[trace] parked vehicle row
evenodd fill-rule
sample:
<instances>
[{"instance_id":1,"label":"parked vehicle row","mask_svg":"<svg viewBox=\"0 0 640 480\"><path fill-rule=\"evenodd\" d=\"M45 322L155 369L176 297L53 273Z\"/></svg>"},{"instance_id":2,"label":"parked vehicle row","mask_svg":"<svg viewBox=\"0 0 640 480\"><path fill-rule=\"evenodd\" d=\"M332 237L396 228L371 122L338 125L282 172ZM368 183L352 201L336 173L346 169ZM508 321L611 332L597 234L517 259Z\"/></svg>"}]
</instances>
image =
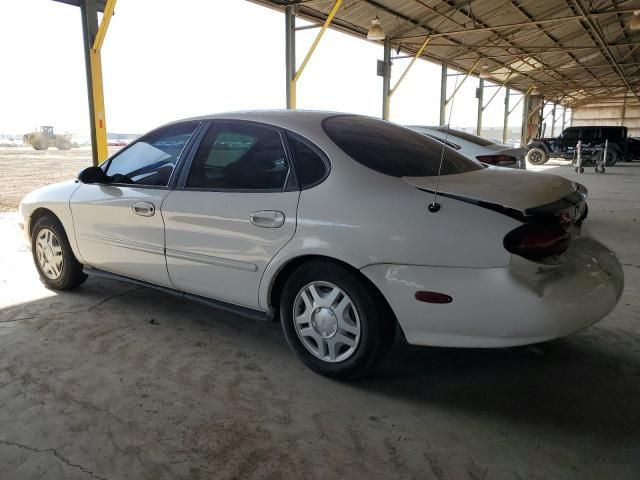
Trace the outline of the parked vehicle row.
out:
<instances>
[{"instance_id":1,"label":"parked vehicle row","mask_svg":"<svg viewBox=\"0 0 640 480\"><path fill-rule=\"evenodd\" d=\"M72 289L83 283L89 274L124 280L193 298L256 317L279 319L290 347L308 367L329 377L354 378L370 372L388 351L399 329L410 344L457 347L503 347L541 342L580 331L612 311L622 292L623 272L613 252L580 229L587 213L585 188L560 176L487 166L426 135L376 118L321 112L275 111L222 114L180 121L160 127L128 145L99 166L86 168L77 179L45 187L27 195L20 206L24 231L32 249L34 262L44 284L53 289Z\"/></svg>"},{"instance_id":2,"label":"parked vehicle row","mask_svg":"<svg viewBox=\"0 0 640 480\"><path fill-rule=\"evenodd\" d=\"M409 126L408 128L428 136L444 143L468 158L476 160L488 165L512 168L526 169L526 160L525 162L526 149L522 148L516 148L493 142L482 137L465 132L457 130L444 126L434 126L430 127L420 126Z\"/></svg>"},{"instance_id":3,"label":"parked vehicle row","mask_svg":"<svg viewBox=\"0 0 640 480\"><path fill-rule=\"evenodd\" d=\"M611 166L620 161L629 161L640 159L640 140L628 136L628 128L623 126L582 126L565 128L557 138L544 138L532 139L527 146L527 161L534 165L540 165L546 163L551 158L561 158L571 160L576 157L576 146L580 140L582 151L581 155L584 163L593 164L600 159L599 155L602 155L606 141L608 142L605 161L605 166Z\"/></svg>"}]
</instances>

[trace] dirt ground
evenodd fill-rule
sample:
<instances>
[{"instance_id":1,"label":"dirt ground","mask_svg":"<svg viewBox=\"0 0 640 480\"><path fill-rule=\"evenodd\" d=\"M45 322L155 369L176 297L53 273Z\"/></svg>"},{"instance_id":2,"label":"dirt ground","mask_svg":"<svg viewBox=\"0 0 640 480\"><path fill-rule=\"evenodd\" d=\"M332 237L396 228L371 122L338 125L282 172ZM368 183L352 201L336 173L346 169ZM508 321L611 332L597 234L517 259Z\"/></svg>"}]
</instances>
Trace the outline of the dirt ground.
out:
<instances>
[{"instance_id":1,"label":"dirt ground","mask_svg":"<svg viewBox=\"0 0 640 480\"><path fill-rule=\"evenodd\" d=\"M288 348L278 324L253 321L136 286L92 277L74 292L50 292L39 283L30 253L17 227L16 213L0 213L0 445L0 479L386 479L480 480L485 479L640 479L640 168L640 163L610 168L604 176L589 171L578 177L569 167L552 163L544 168L579 180L591 190L588 230L616 250L625 268L626 286L618 307L600 323L572 337L531 347L510 349L468 350L408 347L399 340L375 377L356 383L340 383L315 375L300 364ZM77 151L39 153L0 153L0 199L11 211L22 194L35 186L74 175L89 160Z\"/></svg>"},{"instance_id":2,"label":"dirt ground","mask_svg":"<svg viewBox=\"0 0 640 480\"><path fill-rule=\"evenodd\" d=\"M75 148L67 151L63 151L52 148L45 151L37 151L30 147L15 147L13 148L0 148L0 205L0 212L16 211L20 201L25 194L37 188L48 184L73 178L84 168L91 165L91 152L90 147ZM122 147L109 147L110 156Z\"/></svg>"}]
</instances>

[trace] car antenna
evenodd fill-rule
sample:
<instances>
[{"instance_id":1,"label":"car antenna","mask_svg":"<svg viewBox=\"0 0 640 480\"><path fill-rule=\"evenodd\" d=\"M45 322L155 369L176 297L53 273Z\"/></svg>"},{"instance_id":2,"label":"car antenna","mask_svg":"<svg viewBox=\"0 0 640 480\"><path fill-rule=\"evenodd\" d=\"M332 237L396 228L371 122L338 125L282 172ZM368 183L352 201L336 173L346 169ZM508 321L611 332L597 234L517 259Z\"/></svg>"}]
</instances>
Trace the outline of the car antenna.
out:
<instances>
[{"instance_id":1,"label":"car antenna","mask_svg":"<svg viewBox=\"0 0 640 480\"><path fill-rule=\"evenodd\" d=\"M435 213L440 210L441 206L437 201L439 184L445 151L448 139L452 112L455 100L455 95L458 84L459 75L456 75L453 93L451 100L451 104L447 121L445 128L445 137L442 146L441 154L433 200L428 207L428 212ZM468 7L466 11L467 15L467 19L465 21L465 27L460 46L460 51L457 62L456 69L459 73L460 69L460 65L465 43L465 39L468 27L468 22L471 15L471 6L469 1Z\"/></svg>"}]
</instances>

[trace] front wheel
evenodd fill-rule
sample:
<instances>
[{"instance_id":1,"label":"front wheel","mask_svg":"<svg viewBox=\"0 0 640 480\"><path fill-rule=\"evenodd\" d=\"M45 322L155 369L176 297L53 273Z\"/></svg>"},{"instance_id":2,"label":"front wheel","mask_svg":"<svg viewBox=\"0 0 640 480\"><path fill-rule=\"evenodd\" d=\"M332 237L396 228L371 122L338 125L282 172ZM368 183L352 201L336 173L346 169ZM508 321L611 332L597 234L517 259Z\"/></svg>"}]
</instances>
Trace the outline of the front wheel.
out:
<instances>
[{"instance_id":1,"label":"front wheel","mask_svg":"<svg viewBox=\"0 0 640 480\"><path fill-rule=\"evenodd\" d=\"M536 147L529 149L526 155L526 159L530 164L535 165L541 165L547 162L549 158L547 154L543 149Z\"/></svg>"},{"instance_id":2,"label":"front wheel","mask_svg":"<svg viewBox=\"0 0 640 480\"><path fill-rule=\"evenodd\" d=\"M604 165L608 166L612 166L616 164L618 161L618 156L616 152L612 150L608 150L606 154L606 159L605 157Z\"/></svg>"},{"instance_id":3,"label":"front wheel","mask_svg":"<svg viewBox=\"0 0 640 480\"><path fill-rule=\"evenodd\" d=\"M363 376L373 370L389 349L395 337L395 319L376 291L354 272L341 265L319 261L313 261L300 266L288 279L282 292L280 306L280 317L287 342L304 364L319 374L338 379L351 379Z\"/></svg>"},{"instance_id":4,"label":"front wheel","mask_svg":"<svg viewBox=\"0 0 640 480\"><path fill-rule=\"evenodd\" d=\"M42 281L47 287L58 290L66 290L74 288L86 281L87 275L83 272L83 268L74 255L63 227L57 219L51 216L44 216L37 221L33 229L31 238L32 242L32 252L35 265Z\"/></svg>"}]
</instances>

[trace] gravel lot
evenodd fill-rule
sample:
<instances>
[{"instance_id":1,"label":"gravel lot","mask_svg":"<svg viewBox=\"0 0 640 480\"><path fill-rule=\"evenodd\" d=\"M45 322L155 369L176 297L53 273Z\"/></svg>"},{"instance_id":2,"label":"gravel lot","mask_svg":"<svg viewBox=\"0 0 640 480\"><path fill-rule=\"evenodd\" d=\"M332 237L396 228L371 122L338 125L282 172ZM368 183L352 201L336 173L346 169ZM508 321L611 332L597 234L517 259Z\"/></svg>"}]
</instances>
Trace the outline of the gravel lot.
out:
<instances>
[{"instance_id":1,"label":"gravel lot","mask_svg":"<svg viewBox=\"0 0 640 480\"><path fill-rule=\"evenodd\" d=\"M91 165L91 152L90 147L85 147L62 151L53 148L45 151L37 151L30 147L18 147L16 148L0 148L0 183L2 187L0 191L0 212L15 211L24 195L38 187L76 177L79 171L86 167ZM113 147L109 149L111 155L122 147Z\"/></svg>"}]
</instances>

